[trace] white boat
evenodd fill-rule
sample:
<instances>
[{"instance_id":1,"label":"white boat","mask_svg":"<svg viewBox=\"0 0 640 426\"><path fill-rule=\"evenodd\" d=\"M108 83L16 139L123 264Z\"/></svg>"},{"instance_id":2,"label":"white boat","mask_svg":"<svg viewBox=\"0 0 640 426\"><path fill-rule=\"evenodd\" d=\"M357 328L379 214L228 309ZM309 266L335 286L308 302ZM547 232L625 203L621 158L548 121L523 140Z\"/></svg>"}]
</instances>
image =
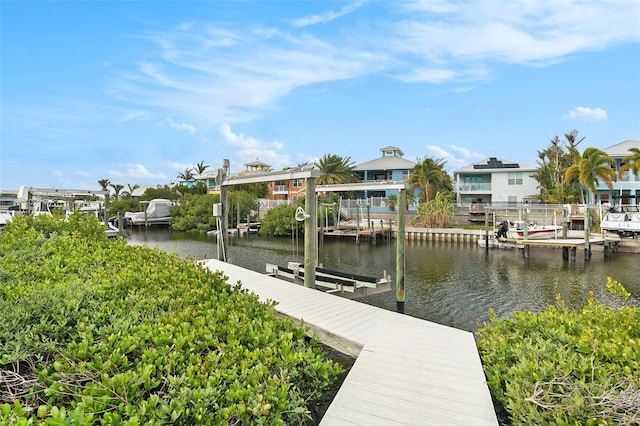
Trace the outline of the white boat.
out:
<instances>
[{"instance_id":1,"label":"white boat","mask_svg":"<svg viewBox=\"0 0 640 426\"><path fill-rule=\"evenodd\" d=\"M622 237L635 237L636 235L640 235L640 211L638 206L623 206L618 209L612 208L605 214L601 223L601 229L607 231L616 233Z\"/></svg>"},{"instance_id":2,"label":"white boat","mask_svg":"<svg viewBox=\"0 0 640 426\"><path fill-rule=\"evenodd\" d=\"M125 223L129 225L139 226L150 225L169 225L171 217L170 212L172 206L173 208L173 201L166 199L154 199L149 202L149 204L144 212L126 212L124 216Z\"/></svg>"},{"instance_id":3,"label":"white boat","mask_svg":"<svg viewBox=\"0 0 640 426\"><path fill-rule=\"evenodd\" d=\"M562 230L562 226L558 225L539 225L534 222L529 222L525 225L521 220L515 222L509 223L509 227L507 231L507 238L520 240L524 239L525 233L525 227L526 225L526 239L552 239L557 237Z\"/></svg>"}]
</instances>

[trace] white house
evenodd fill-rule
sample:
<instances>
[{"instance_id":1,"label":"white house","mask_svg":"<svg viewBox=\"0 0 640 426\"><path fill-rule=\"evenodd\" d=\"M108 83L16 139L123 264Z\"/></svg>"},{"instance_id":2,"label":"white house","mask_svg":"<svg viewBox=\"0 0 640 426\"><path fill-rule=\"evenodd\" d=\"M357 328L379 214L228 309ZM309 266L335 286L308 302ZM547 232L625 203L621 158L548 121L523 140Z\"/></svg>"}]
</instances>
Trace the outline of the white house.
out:
<instances>
[{"instance_id":1,"label":"white house","mask_svg":"<svg viewBox=\"0 0 640 426\"><path fill-rule=\"evenodd\" d=\"M493 157L484 160L454 171L454 179L458 203L467 204L474 202L485 204L516 204L532 198L538 193L538 182L530 176L537 171L536 167L526 166Z\"/></svg>"}]
</instances>

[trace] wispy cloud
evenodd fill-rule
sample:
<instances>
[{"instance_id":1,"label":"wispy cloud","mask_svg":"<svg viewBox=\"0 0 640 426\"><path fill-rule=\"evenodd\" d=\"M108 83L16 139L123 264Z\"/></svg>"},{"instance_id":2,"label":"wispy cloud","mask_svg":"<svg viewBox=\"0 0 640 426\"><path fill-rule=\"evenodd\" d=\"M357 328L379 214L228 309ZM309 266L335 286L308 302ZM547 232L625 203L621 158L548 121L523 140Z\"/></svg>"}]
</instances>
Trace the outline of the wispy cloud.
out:
<instances>
[{"instance_id":1,"label":"wispy cloud","mask_svg":"<svg viewBox=\"0 0 640 426\"><path fill-rule=\"evenodd\" d=\"M312 15L305 17L296 19L290 22L297 27L305 27L311 25L324 24L343 16L353 12L362 6L365 2L362 0L361 1L357 1L350 5L344 6L338 11L329 11L322 14L318 14Z\"/></svg>"},{"instance_id":2,"label":"wispy cloud","mask_svg":"<svg viewBox=\"0 0 640 426\"><path fill-rule=\"evenodd\" d=\"M154 173L148 170L147 167L141 164L127 163L129 164L124 164L120 170L110 170L109 173L110 178L114 181L130 181L134 182L139 179L141 180L152 179L162 181L167 179L167 176L163 173Z\"/></svg>"},{"instance_id":3,"label":"wispy cloud","mask_svg":"<svg viewBox=\"0 0 640 426\"><path fill-rule=\"evenodd\" d=\"M237 155L241 161L248 162L259 160L270 165L275 168L279 168L288 165L290 160L288 155L281 153L285 145L278 141L266 142L242 133L234 133L230 125L225 123L219 129L225 143L239 148Z\"/></svg>"},{"instance_id":4,"label":"wispy cloud","mask_svg":"<svg viewBox=\"0 0 640 426\"><path fill-rule=\"evenodd\" d=\"M446 161L445 168L451 170L459 168L486 157L484 154L471 151L469 149L455 145L449 145L445 148L435 145L428 145L427 147L428 151L432 152L436 158L441 158Z\"/></svg>"},{"instance_id":5,"label":"wispy cloud","mask_svg":"<svg viewBox=\"0 0 640 426\"><path fill-rule=\"evenodd\" d=\"M197 134L197 130L195 126L184 123L178 123L174 121L170 118L166 118L166 122L168 126L174 129L185 131L193 135Z\"/></svg>"},{"instance_id":6,"label":"wispy cloud","mask_svg":"<svg viewBox=\"0 0 640 426\"><path fill-rule=\"evenodd\" d=\"M567 118L571 119L587 121L603 121L607 120L607 112L599 107L594 108L578 106L568 111L566 115Z\"/></svg>"}]
</instances>

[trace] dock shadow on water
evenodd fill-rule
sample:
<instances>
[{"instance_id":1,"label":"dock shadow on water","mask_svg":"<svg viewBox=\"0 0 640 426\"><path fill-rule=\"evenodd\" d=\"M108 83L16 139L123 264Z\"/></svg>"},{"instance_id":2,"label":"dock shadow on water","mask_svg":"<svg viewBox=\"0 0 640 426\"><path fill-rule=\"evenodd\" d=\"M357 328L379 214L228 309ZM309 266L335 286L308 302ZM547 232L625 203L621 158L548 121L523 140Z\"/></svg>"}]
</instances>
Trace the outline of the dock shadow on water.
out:
<instances>
[{"instance_id":1,"label":"dock shadow on water","mask_svg":"<svg viewBox=\"0 0 640 426\"><path fill-rule=\"evenodd\" d=\"M539 311L554 303L557 295L561 296L570 307L579 309L586 303L589 291L593 291L597 301L612 306L619 306L622 302L606 290L606 281L609 276L623 284L632 295L627 303L640 307L640 257L636 254L616 253L606 261L600 253L595 253L587 262L579 256L576 261L564 261L560 249L532 248L530 259L524 259L519 249L487 251L472 243L408 241L405 247L405 314L467 331L476 331L479 324L488 320L488 309L493 309L500 318L509 317L513 312L522 310ZM383 240L373 244L366 242L356 245L354 241L325 239L319 251L319 261L325 268L370 276L381 276L386 272L395 280L396 245L394 240ZM230 236L227 253L231 263L263 274L267 263L285 265L290 261L302 262L304 255L304 241L287 238L271 238L252 235L242 237ZM154 247L192 259L217 258L216 237L159 229L146 230L134 230L128 238L130 244ZM392 311L396 310L396 295L394 289L388 292L365 297L358 301Z\"/></svg>"}]
</instances>

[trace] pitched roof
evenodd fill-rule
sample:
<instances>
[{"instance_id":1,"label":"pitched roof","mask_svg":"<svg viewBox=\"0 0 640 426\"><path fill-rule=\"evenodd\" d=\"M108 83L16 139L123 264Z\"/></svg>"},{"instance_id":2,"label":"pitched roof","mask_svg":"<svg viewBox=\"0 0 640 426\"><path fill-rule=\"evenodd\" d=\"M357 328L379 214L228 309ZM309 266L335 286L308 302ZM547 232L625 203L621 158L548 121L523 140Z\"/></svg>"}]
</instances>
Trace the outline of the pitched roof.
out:
<instances>
[{"instance_id":1,"label":"pitched roof","mask_svg":"<svg viewBox=\"0 0 640 426\"><path fill-rule=\"evenodd\" d=\"M640 141L627 140L604 149L602 150L607 154L612 157L625 157L631 154L628 150L633 147L640 149Z\"/></svg>"},{"instance_id":2,"label":"pitched roof","mask_svg":"<svg viewBox=\"0 0 640 426\"><path fill-rule=\"evenodd\" d=\"M354 171L377 170L400 170L413 169L416 163L412 161L404 159L405 158L394 156L388 156L386 157L382 157L366 162L360 164L355 166Z\"/></svg>"},{"instance_id":3,"label":"pitched roof","mask_svg":"<svg viewBox=\"0 0 640 426\"><path fill-rule=\"evenodd\" d=\"M531 170L535 170L535 167L521 165L518 163L494 157L489 158L454 171L454 174L474 172L500 171Z\"/></svg>"}]
</instances>

